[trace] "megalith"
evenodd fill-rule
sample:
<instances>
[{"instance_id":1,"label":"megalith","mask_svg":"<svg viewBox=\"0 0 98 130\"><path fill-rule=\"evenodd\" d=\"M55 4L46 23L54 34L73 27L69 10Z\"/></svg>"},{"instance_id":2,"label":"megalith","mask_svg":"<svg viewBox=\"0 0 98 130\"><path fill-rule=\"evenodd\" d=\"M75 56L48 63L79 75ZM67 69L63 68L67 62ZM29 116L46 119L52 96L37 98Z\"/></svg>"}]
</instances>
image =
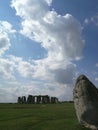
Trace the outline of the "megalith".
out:
<instances>
[{"instance_id":1,"label":"megalith","mask_svg":"<svg viewBox=\"0 0 98 130\"><path fill-rule=\"evenodd\" d=\"M98 90L88 78L84 75L81 75L77 78L76 82L73 92L74 105L75 107L77 117L80 124L84 125L84 126L92 129L93 130L98 130Z\"/></svg>"},{"instance_id":2,"label":"megalith","mask_svg":"<svg viewBox=\"0 0 98 130\"><path fill-rule=\"evenodd\" d=\"M41 95L35 97L37 97L37 102L38 104L41 103Z\"/></svg>"},{"instance_id":3,"label":"megalith","mask_svg":"<svg viewBox=\"0 0 98 130\"><path fill-rule=\"evenodd\" d=\"M18 103L21 104L22 102L22 98L20 97L18 97Z\"/></svg>"},{"instance_id":4,"label":"megalith","mask_svg":"<svg viewBox=\"0 0 98 130\"><path fill-rule=\"evenodd\" d=\"M51 103L58 103L58 98L54 97L51 97Z\"/></svg>"},{"instance_id":5,"label":"megalith","mask_svg":"<svg viewBox=\"0 0 98 130\"><path fill-rule=\"evenodd\" d=\"M44 95L43 97L42 95L42 103L47 104L45 103L50 103L50 97L48 95Z\"/></svg>"}]
</instances>

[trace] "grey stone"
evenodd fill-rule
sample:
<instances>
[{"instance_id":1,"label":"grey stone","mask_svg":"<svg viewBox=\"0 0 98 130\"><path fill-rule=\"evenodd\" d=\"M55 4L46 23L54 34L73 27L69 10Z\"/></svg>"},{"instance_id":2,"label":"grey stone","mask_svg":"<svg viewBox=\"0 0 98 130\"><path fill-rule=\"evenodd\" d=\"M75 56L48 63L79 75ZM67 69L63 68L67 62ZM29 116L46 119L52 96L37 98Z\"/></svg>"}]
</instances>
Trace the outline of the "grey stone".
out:
<instances>
[{"instance_id":1,"label":"grey stone","mask_svg":"<svg viewBox=\"0 0 98 130\"><path fill-rule=\"evenodd\" d=\"M88 78L84 75L80 75L77 79L76 82L73 92L74 105L75 107L77 117L80 124L84 125L84 126L92 129L93 130L98 130L98 90Z\"/></svg>"}]
</instances>

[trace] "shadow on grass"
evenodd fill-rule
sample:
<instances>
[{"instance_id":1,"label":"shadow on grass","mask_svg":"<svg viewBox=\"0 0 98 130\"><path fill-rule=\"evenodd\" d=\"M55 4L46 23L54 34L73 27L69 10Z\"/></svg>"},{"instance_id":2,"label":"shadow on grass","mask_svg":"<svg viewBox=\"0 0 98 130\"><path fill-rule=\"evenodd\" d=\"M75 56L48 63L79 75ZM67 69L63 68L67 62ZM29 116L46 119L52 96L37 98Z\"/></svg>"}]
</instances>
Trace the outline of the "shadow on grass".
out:
<instances>
[{"instance_id":1,"label":"shadow on grass","mask_svg":"<svg viewBox=\"0 0 98 130\"><path fill-rule=\"evenodd\" d=\"M78 125L77 123L76 128L75 130L90 130L90 129L83 126L79 124Z\"/></svg>"}]
</instances>

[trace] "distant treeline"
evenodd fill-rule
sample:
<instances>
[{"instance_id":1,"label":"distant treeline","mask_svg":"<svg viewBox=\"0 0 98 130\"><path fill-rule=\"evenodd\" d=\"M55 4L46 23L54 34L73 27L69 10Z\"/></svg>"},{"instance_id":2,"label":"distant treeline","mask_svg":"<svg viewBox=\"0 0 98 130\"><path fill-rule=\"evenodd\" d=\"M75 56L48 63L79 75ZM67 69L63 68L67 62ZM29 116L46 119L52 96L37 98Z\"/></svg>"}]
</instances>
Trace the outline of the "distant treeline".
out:
<instances>
[{"instance_id":1,"label":"distant treeline","mask_svg":"<svg viewBox=\"0 0 98 130\"><path fill-rule=\"evenodd\" d=\"M58 98L56 97L51 97L47 95L35 95L37 96L33 95L28 95L27 99L26 96L18 97L18 103L21 104L27 104L25 103L30 104L41 104L54 103L58 103Z\"/></svg>"}]
</instances>

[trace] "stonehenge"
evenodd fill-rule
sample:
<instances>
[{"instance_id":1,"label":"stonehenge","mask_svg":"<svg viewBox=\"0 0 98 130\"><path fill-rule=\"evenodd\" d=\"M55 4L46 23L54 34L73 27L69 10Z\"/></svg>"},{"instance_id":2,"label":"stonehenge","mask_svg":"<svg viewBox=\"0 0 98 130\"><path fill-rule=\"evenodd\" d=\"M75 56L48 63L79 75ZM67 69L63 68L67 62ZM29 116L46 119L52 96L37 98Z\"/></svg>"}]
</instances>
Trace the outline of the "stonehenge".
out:
<instances>
[{"instance_id":1,"label":"stonehenge","mask_svg":"<svg viewBox=\"0 0 98 130\"><path fill-rule=\"evenodd\" d=\"M98 128L98 90L88 78L84 75L80 75L77 79L76 82L73 92L74 104L76 112L77 117L80 124L85 126L85 127L89 128L93 130L97 130Z\"/></svg>"},{"instance_id":2,"label":"stonehenge","mask_svg":"<svg viewBox=\"0 0 98 130\"><path fill-rule=\"evenodd\" d=\"M58 98L54 97L51 97L51 103L58 103Z\"/></svg>"},{"instance_id":3,"label":"stonehenge","mask_svg":"<svg viewBox=\"0 0 98 130\"><path fill-rule=\"evenodd\" d=\"M24 96L20 97L18 97L18 103L22 103L20 104L25 103L26 103L26 97Z\"/></svg>"},{"instance_id":4,"label":"stonehenge","mask_svg":"<svg viewBox=\"0 0 98 130\"><path fill-rule=\"evenodd\" d=\"M58 103L58 98L56 97L51 97L47 95L28 95L27 99L25 96L19 97L18 96L18 101L16 101L20 104L27 104L25 103L30 104L43 104L54 103Z\"/></svg>"}]
</instances>

